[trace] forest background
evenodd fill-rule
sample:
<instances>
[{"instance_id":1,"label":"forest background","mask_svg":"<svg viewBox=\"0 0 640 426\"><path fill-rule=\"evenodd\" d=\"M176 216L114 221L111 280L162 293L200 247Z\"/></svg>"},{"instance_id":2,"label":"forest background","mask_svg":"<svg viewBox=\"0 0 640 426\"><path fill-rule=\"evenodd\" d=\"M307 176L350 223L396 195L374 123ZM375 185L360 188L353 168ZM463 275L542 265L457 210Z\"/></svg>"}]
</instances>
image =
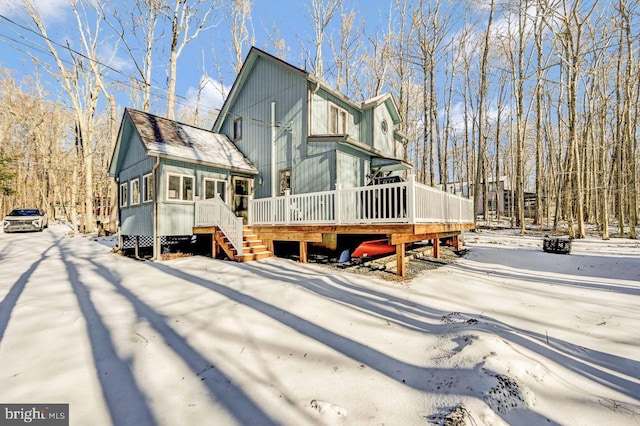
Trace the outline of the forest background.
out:
<instances>
[{"instance_id":1,"label":"forest background","mask_svg":"<svg viewBox=\"0 0 640 426\"><path fill-rule=\"evenodd\" d=\"M115 196L115 187L106 174L124 107L132 107L209 129L250 47L254 45L320 77L357 102L391 91L404 119L400 129L407 137L406 159L413 164L418 181L452 191L470 188L484 224L506 219L523 232L534 226L566 232L572 237L584 237L590 224L605 240L611 233L636 239L639 185L638 126L640 118L640 9L637 0L302 0L298 1L200 0L0 0L0 214L19 206L40 206L52 216L63 216L84 231L93 231L97 220L114 223L115 211L108 211ZM504 176L509 184L510 207L499 218L494 197L504 194L492 184Z\"/></svg>"}]
</instances>

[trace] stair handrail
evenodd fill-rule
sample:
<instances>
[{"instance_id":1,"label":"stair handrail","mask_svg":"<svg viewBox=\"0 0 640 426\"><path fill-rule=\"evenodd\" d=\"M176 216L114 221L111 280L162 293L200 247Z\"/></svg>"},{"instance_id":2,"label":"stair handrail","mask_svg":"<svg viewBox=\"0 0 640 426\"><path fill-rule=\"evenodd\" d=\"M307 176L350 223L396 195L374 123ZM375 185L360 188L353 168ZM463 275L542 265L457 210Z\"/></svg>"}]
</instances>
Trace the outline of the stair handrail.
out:
<instances>
[{"instance_id":1,"label":"stair handrail","mask_svg":"<svg viewBox=\"0 0 640 426\"><path fill-rule=\"evenodd\" d=\"M243 253L243 218L235 215L227 204L222 199L219 194L216 194L214 198L206 201L212 201L211 205L213 216L212 214L213 225L218 227L223 233L229 241L232 246L236 251L236 256L241 256Z\"/></svg>"}]
</instances>

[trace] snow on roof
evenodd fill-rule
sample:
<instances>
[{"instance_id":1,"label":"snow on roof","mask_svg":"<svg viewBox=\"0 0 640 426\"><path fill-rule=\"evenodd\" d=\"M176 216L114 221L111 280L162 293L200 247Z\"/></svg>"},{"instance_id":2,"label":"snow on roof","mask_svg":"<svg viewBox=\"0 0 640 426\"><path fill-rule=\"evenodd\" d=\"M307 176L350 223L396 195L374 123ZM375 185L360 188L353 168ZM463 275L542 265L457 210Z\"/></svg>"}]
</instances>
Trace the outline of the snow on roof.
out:
<instances>
[{"instance_id":1,"label":"snow on roof","mask_svg":"<svg viewBox=\"0 0 640 426\"><path fill-rule=\"evenodd\" d=\"M216 133L136 110L126 109L144 146L148 153L163 156L178 158L191 162L202 162L228 169L234 169L254 174L258 172L251 163L225 135Z\"/></svg>"},{"instance_id":2,"label":"snow on roof","mask_svg":"<svg viewBox=\"0 0 640 426\"><path fill-rule=\"evenodd\" d=\"M379 102L389 95L388 93L383 93L383 94L370 98L364 101L362 104L365 105L377 104Z\"/></svg>"}]
</instances>

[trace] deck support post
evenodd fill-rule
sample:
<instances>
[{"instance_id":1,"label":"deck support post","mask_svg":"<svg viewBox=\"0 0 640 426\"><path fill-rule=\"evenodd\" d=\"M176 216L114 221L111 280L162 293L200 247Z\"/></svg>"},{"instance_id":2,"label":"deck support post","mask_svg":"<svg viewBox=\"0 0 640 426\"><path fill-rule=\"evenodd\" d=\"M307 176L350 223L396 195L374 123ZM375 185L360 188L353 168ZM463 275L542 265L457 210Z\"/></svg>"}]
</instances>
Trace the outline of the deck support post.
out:
<instances>
[{"instance_id":1,"label":"deck support post","mask_svg":"<svg viewBox=\"0 0 640 426\"><path fill-rule=\"evenodd\" d=\"M308 261L307 242L305 241L301 241L299 242L300 252L300 262L303 263L307 263Z\"/></svg>"},{"instance_id":2,"label":"deck support post","mask_svg":"<svg viewBox=\"0 0 640 426\"><path fill-rule=\"evenodd\" d=\"M460 240L459 235L455 235L453 238L453 248L455 251L459 251L460 249Z\"/></svg>"},{"instance_id":3,"label":"deck support post","mask_svg":"<svg viewBox=\"0 0 640 426\"><path fill-rule=\"evenodd\" d=\"M268 251L269 251L273 254L275 253L274 248L274 241L272 240L263 240L266 246Z\"/></svg>"},{"instance_id":4,"label":"deck support post","mask_svg":"<svg viewBox=\"0 0 640 426\"><path fill-rule=\"evenodd\" d=\"M397 244L396 247L396 257L397 269L397 273L400 277L405 278L406 273L405 268L405 244L403 243L401 244Z\"/></svg>"},{"instance_id":5,"label":"deck support post","mask_svg":"<svg viewBox=\"0 0 640 426\"><path fill-rule=\"evenodd\" d=\"M135 258L139 258L139 246L140 240L139 235L136 235L135 237L135 241L134 254Z\"/></svg>"},{"instance_id":6,"label":"deck support post","mask_svg":"<svg viewBox=\"0 0 640 426\"><path fill-rule=\"evenodd\" d=\"M218 254L218 248L214 234L211 234L211 250L212 256L210 256L214 259L216 259ZM216 232L214 229L214 233Z\"/></svg>"},{"instance_id":7,"label":"deck support post","mask_svg":"<svg viewBox=\"0 0 640 426\"><path fill-rule=\"evenodd\" d=\"M434 238L433 241L433 258L438 259L440 258L440 239L438 238Z\"/></svg>"}]
</instances>

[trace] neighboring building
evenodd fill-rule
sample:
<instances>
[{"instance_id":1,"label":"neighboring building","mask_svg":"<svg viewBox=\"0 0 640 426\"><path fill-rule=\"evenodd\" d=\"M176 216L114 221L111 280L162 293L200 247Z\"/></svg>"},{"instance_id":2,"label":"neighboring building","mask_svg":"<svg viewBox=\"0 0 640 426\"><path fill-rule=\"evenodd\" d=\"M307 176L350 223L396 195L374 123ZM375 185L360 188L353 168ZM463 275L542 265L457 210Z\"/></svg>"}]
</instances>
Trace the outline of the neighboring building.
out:
<instances>
[{"instance_id":1,"label":"neighboring building","mask_svg":"<svg viewBox=\"0 0 640 426\"><path fill-rule=\"evenodd\" d=\"M488 184L488 200L489 214L492 214L501 216L514 214L513 210L515 202L515 190L512 185L510 179L506 176L501 176L496 183L495 178L490 178ZM458 194L467 197L473 197L475 194L474 183L469 184L466 182L452 182L447 184L445 190L444 185L437 185L438 188L453 194ZM535 213L535 193L531 192L524 192L525 210L525 217L532 217ZM481 190L478 200L476 214L480 215L484 215L483 190Z\"/></svg>"}]
</instances>

